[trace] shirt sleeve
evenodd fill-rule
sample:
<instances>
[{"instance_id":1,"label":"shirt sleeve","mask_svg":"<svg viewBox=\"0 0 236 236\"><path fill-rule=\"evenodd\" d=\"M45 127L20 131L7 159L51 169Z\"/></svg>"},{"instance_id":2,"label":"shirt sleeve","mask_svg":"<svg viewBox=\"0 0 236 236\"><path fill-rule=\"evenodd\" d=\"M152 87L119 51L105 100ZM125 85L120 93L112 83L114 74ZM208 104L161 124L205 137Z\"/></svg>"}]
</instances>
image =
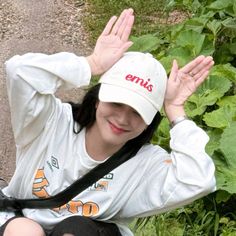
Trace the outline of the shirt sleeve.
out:
<instances>
[{"instance_id":1,"label":"shirt sleeve","mask_svg":"<svg viewBox=\"0 0 236 236\"><path fill-rule=\"evenodd\" d=\"M12 126L16 145L24 146L33 140L43 129L47 121L55 112L60 110L61 102L55 98L54 94L58 88L67 89L88 85L91 77L91 73L89 65L84 57L79 57L71 53L64 52L50 55L38 53L28 53L21 56L17 55L5 62L7 78L7 88L10 106Z\"/></svg>"},{"instance_id":2,"label":"shirt sleeve","mask_svg":"<svg viewBox=\"0 0 236 236\"><path fill-rule=\"evenodd\" d=\"M206 133L192 121L183 121L175 126L170 132L171 135L170 146L172 150L169 155L164 149L151 148L145 155L144 159L148 156L152 156L147 165L142 164L142 169L145 169L143 176L133 193L120 212L119 217L121 218L144 217L165 212L170 210L190 203L199 198L208 194L216 189L215 173L215 167L213 161L205 152L205 146L209 139Z\"/></svg>"}]
</instances>

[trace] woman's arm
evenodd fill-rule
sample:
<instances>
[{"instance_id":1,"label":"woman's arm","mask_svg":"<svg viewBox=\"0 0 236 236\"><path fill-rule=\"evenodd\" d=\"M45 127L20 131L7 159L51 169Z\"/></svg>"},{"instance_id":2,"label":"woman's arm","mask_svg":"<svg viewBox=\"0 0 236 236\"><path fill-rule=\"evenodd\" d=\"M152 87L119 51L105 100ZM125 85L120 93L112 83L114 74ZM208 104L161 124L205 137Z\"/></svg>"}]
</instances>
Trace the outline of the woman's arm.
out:
<instances>
[{"instance_id":1,"label":"woman's arm","mask_svg":"<svg viewBox=\"0 0 236 236\"><path fill-rule=\"evenodd\" d=\"M17 145L25 145L35 138L41 131L49 118L55 111L59 112L61 104L59 100L54 98L54 94L59 87L66 88L66 89L88 85L92 74L100 74L110 67L122 56L125 51L131 44L128 40L131 29L133 24L134 18L132 9L126 9L121 14L119 18L113 17L109 21L100 37L98 39L93 53L87 57L79 57L74 54L65 52L49 55L38 53L28 53L21 56L17 55L10 59L6 62L7 84L11 113L12 125Z\"/></svg>"},{"instance_id":2,"label":"woman's arm","mask_svg":"<svg viewBox=\"0 0 236 236\"><path fill-rule=\"evenodd\" d=\"M137 179L136 187L127 198L127 201L120 211L118 217L122 218L143 217L159 214L185 205L216 190L215 167L212 160L205 151L205 146L209 139L206 133L191 120L186 120L173 127L170 132L171 135L170 146L172 150L170 154L161 149L157 146L153 146L145 147L146 151L139 154L139 166L135 167L136 181ZM132 170L132 166L127 168L128 170ZM133 182L130 186L134 186Z\"/></svg>"},{"instance_id":3,"label":"woman's arm","mask_svg":"<svg viewBox=\"0 0 236 236\"><path fill-rule=\"evenodd\" d=\"M142 178L134 192L132 192L127 202L120 212L120 217L142 217L160 213L188 204L196 199L204 196L216 189L215 172L215 168L213 160L206 154L205 147L209 139L206 133L192 121L186 120L174 126L170 131L170 143L171 153L169 154L157 147L146 147L146 152L141 159L144 163L141 163L139 173ZM164 104L165 112L170 123L181 117L186 115L184 109L184 104L188 97L192 95L200 85L207 77L210 70L214 63L212 57L199 56L179 70L175 60L168 81Z\"/></svg>"}]
</instances>

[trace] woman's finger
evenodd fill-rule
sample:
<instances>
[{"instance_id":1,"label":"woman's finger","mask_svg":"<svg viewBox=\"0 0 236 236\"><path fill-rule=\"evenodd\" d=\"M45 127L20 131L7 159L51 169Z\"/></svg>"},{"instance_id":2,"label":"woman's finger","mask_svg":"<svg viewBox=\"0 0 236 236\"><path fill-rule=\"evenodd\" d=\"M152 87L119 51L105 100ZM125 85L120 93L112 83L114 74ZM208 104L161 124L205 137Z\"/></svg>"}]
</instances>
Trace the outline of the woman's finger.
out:
<instances>
[{"instance_id":1,"label":"woman's finger","mask_svg":"<svg viewBox=\"0 0 236 236\"><path fill-rule=\"evenodd\" d=\"M105 36L109 34L110 33L113 26L117 19L117 17L116 16L112 16L106 25L102 33L101 32L101 36Z\"/></svg>"},{"instance_id":2,"label":"woman's finger","mask_svg":"<svg viewBox=\"0 0 236 236\"><path fill-rule=\"evenodd\" d=\"M123 30L119 32L123 32L118 34L121 40L124 42L128 41L132 28L134 21L134 16L132 15L131 14L127 20L126 25L125 23L124 29L121 29Z\"/></svg>"},{"instance_id":3,"label":"woman's finger","mask_svg":"<svg viewBox=\"0 0 236 236\"><path fill-rule=\"evenodd\" d=\"M202 55L200 56L199 56L190 62L180 69L180 71L187 74L189 73L201 63L205 58L206 57Z\"/></svg>"},{"instance_id":4,"label":"woman's finger","mask_svg":"<svg viewBox=\"0 0 236 236\"><path fill-rule=\"evenodd\" d=\"M203 62L199 65L197 69L193 69L189 74L196 80L197 80L202 77L205 73L205 72L209 72L213 65L214 65L214 61L210 60L207 61L206 59L205 62Z\"/></svg>"},{"instance_id":5,"label":"woman's finger","mask_svg":"<svg viewBox=\"0 0 236 236\"><path fill-rule=\"evenodd\" d=\"M209 72L212 67L214 64L214 62L210 62L210 63L206 65L200 70L196 72L195 73L193 69L193 71L189 73L195 80L197 80L203 76L205 72Z\"/></svg>"},{"instance_id":6,"label":"woman's finger","mask_svg":"<svg viewBox=\"0 0 236 236\"><path fill-rule=\"evenodd\" d=\"M208 76L209 75L209 71L204 71L204 72L199 78L195 80L196 87L199 87L205 80Z\"/></svg>"},{"instance_id":7,"label":"woman's finger","mask_svg":"<svg viewBox=\"0 0 236 236\"><path fill-rule=\"evenodd\" d=\"M180 69L180 71L186 74L188 74L196 80L198 80L205 72L210 70L214 64L213 58L210 56L206 57L202 56L199 56L191 62L187 64L187 65Z\"/></svg>"},{"instance_id":8,"label":"woman's finger","mask_svg":"<svg viewBox=\"0 0 236 236\"><path fill-rule=\"evenodd\" d=\"M214 65L214 61L213 61L212 57L206 57L205 59L194 68L188 73L195 75L199 73L201 73L205 71L210 70L210 68Z\"/></svg>"},{"instance_id":9,"label":"woman's finger","mask_svg":"<svg viewBox=\"0 0 236 236\"><path fill-rule=\"evenodd\" d=\"M126 15L124 19L121 23L121 24L117 30L116 35L120 37L122 40L126 40L129 38L125 37L127 34L127 32L130 32L133 25L134 19L133 13L133 9L128 9L126 13Z\"/></svg>"},{"instance_id":10,"label":"woman's finger","mask_svg":"<svg viewBox=\"0 0 236 236\"><path fill-rule=\"evenodd\" d=\"M120 15L113 27L111 31L111 32L113 35L117 35L117 33L122 24L125 20L127 15L127 11L129 10L125 9Z\"/></svg>"},{"instance_id":11,"label":"woman's finger","mask_svg":"<svg viewBox=\"0 0 236 236\"><path fill-rule=\"evenodd\" d=\"M176 60L173 60L173 62L171 70L169 77L169 81L170 80L176 81L178 73L178 65Z\"/></svg>"}]
</instances>

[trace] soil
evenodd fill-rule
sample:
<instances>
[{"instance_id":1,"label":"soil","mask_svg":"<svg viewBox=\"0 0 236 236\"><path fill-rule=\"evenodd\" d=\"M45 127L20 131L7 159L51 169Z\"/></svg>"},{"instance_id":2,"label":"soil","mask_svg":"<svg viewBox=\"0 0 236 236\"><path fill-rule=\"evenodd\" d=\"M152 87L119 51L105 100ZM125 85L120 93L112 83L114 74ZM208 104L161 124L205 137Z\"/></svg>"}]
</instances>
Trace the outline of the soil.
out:
<instances>
[{"instance_id":1,"label":"soil","mask_svg":"<svg viewBox=\"0 0 236 236\"><path fill-rule=\"evenodd\" d=\"M5 79L4 62L13 55L22 54L29 52L40 52L49 54L64 51L73 52L79 55L88 55L91 51L87 38L86 32L81 23L85 8L85 4L80 0L81 6L76 0L76 6L74 0L0 0L0 176L9 181L15 169L15 145L11 128L10 119L10 114L6 89ZM58 92L58 96L63 100L70 100L77 101L84 92L81 90L73 90L69 93Z\"/></svg>"}]
</instances>

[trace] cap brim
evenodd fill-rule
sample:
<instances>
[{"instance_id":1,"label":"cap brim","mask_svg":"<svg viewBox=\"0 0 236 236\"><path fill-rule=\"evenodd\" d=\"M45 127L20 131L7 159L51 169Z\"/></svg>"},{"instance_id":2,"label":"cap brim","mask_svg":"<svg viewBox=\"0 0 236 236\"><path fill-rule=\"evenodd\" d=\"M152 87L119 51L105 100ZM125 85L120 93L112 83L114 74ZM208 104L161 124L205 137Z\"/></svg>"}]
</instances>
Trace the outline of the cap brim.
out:
<instances>
[{"instance_id":1,"label":"cap brim","mask_svg":"<svg viewBox=\"0 0 236 236\"><path fill-rule=\"evenodd\" d=\"M99 92L99 100L103 102L112 102L125 104L131 107L137 111L140 115L146 124L149 125L152 121L157 112L157 111L153 105L146 99L142 96L135 92L131 90L129 90L123 87L113 86L115 85L106 84L102 83Z\"/></svg>"}]
</instances>

